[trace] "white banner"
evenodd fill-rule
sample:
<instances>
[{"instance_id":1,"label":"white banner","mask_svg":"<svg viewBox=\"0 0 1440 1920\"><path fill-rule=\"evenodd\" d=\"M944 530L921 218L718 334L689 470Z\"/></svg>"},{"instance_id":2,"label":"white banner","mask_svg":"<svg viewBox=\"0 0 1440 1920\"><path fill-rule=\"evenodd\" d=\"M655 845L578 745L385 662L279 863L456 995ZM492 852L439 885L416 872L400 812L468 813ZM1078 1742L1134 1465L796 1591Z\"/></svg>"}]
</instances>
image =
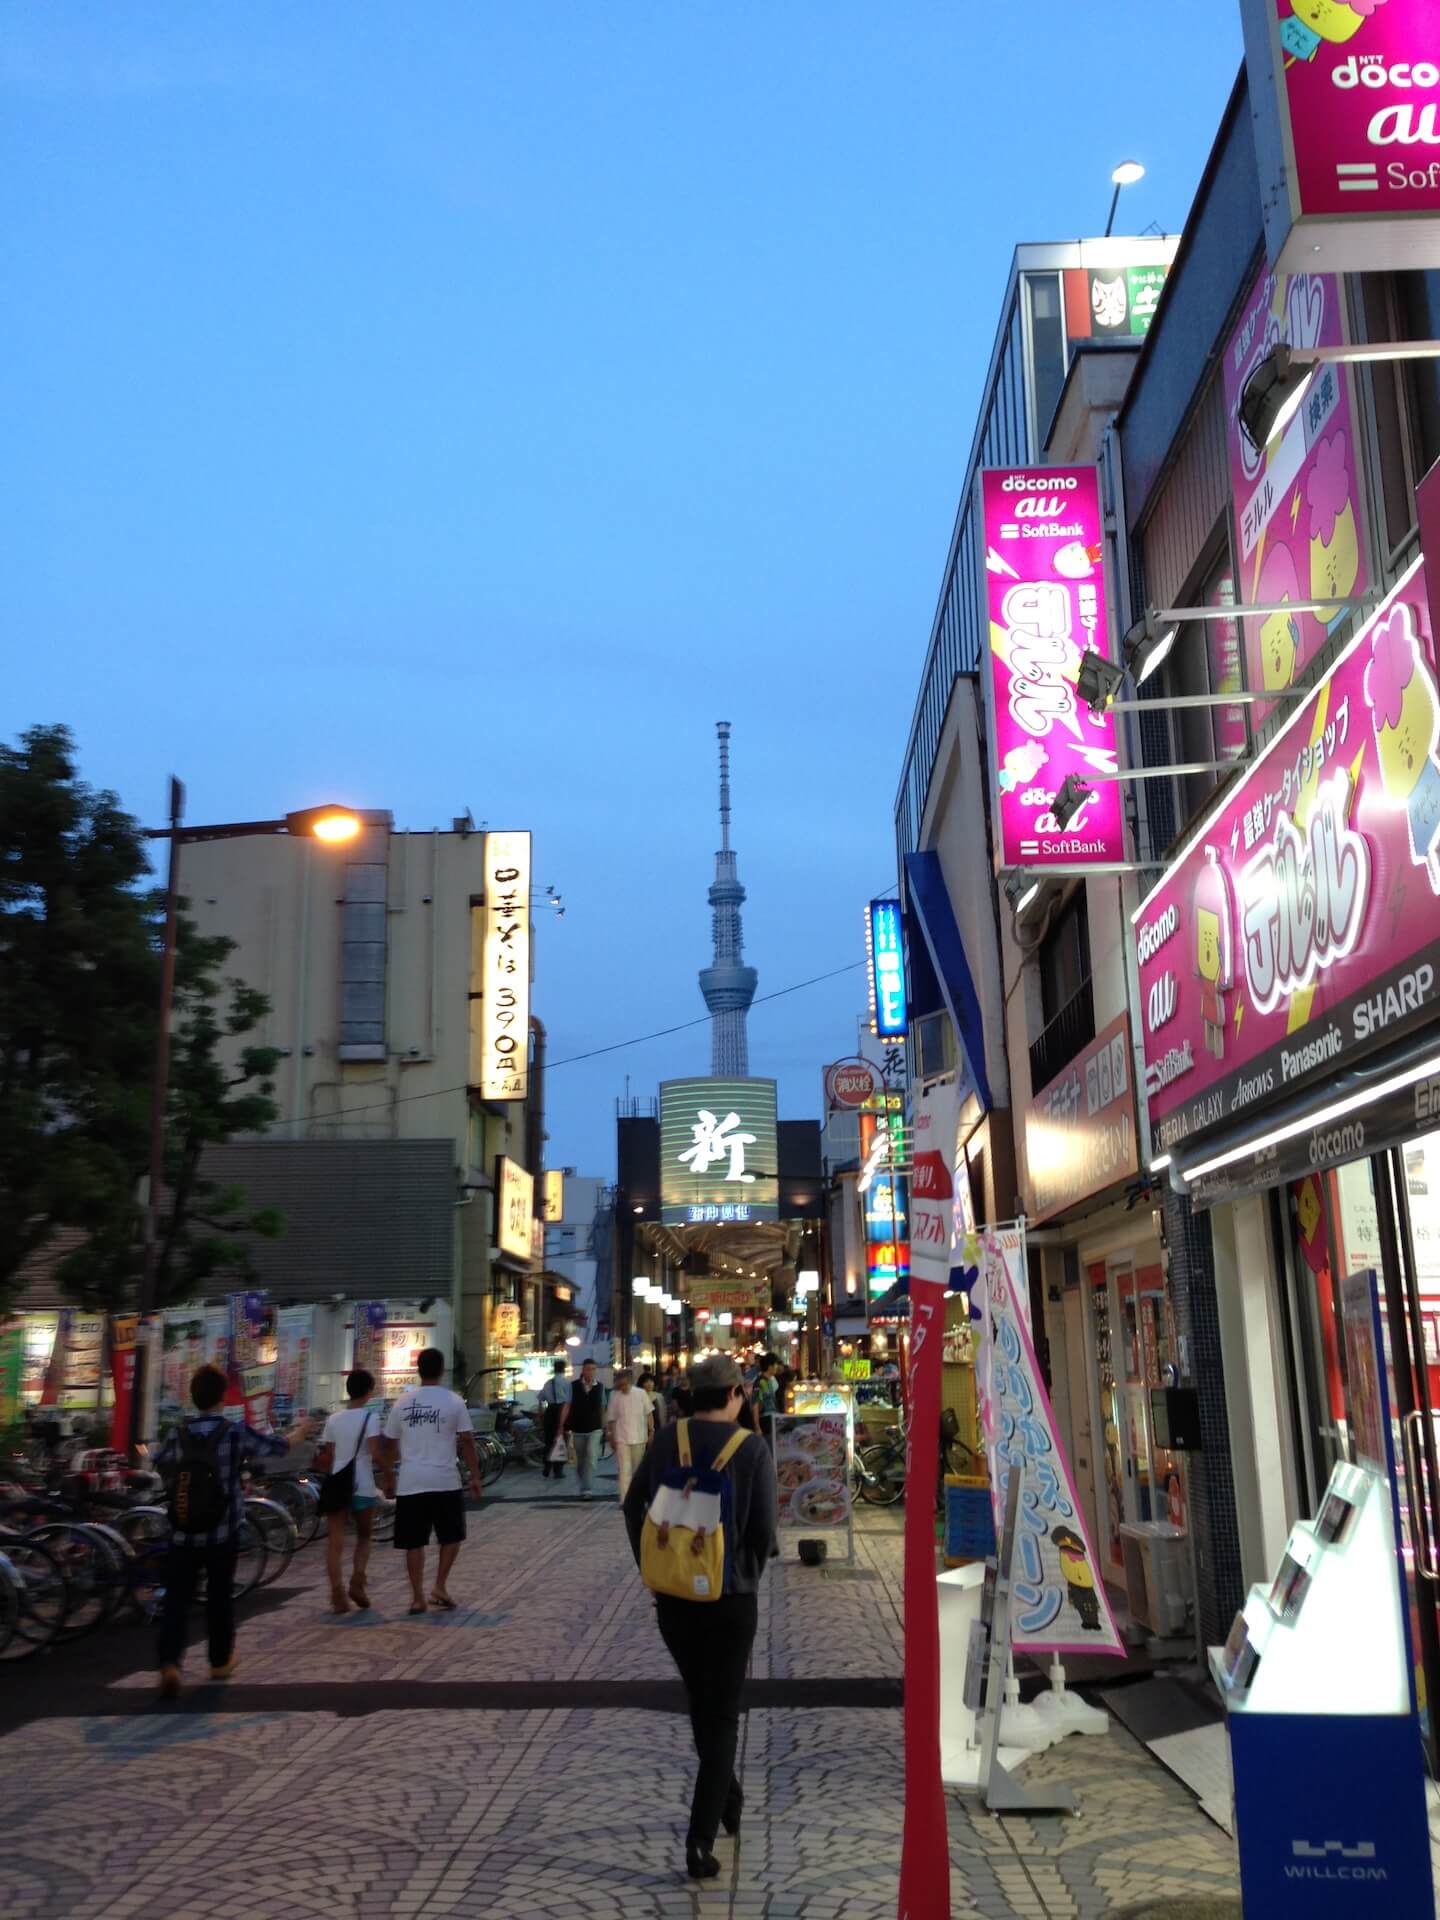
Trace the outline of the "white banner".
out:
<instances>
[{"instance_id":1,"label":"white banner","mask_svg":"<svg viewBox=\"0 0 1440 1920\"><path fill-rule=\"evenodd\" d=\"M1007 1482L1012 1463L1019 1463L1024 1475L1012 1574L1011 1646L1016 1652L1123 1653L1081 1507L1042 1380L1030 1330L1023 1225L980 1229L980 1276L971 1297L981 1322L982 1338L977 1383L997 1528L1003 1523Z\"/></svg>"},{"instance_id":2,"label":"white banner","mask_svg":"<svg viewBox=\"0 0 1440 1920\"><path fill-rule=\"evenodd\" d=\"M922 1090L916 1102L910 1199L912 1306L915 1280L949 1285L954 1220L952 1173L959 1111L954 1083L944 1083Z\"/></svg>"}]
</instances>

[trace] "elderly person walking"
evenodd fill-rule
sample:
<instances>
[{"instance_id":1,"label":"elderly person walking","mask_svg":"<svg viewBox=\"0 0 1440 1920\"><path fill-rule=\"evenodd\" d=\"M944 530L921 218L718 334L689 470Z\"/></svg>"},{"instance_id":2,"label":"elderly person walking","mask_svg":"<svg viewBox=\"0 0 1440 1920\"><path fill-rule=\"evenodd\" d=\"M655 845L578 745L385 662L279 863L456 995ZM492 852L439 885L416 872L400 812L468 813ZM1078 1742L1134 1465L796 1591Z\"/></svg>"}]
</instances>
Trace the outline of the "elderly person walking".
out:
<instances>
[{"instance_id":1,"label":"elderly person walking","mask_svg":"<svg viewBox=\"0 0 1440 1920\"><path fill-rule=\"evenodd\" d=\"M633 1475L642 1460L654 1428L652 1403L648 1394L634 1386L630 1369L619 1369L615 1376L615 1391L611 1394L605 1410L606 1436L617 1463L619 1501L623 1504Z\"/></svg>"}]
</instances>

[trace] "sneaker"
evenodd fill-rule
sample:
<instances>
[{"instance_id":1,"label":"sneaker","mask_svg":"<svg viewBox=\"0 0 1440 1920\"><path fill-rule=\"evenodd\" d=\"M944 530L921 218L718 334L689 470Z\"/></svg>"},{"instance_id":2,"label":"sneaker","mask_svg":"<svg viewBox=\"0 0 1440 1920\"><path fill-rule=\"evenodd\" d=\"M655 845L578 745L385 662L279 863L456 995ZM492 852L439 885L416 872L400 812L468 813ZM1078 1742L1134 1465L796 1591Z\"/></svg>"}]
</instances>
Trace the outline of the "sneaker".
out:
<instances>
[{"instance_id":1,"label":"sneaker","mask_svg":"<svg viewBox=\"0 0 1440 1920\"><path fill-rule=\"evenodd\" d=\"M160 1669L159 1680L159 1689L160 1697L166 1699L174 1699L179 1697L181 1690L181 1669L176 1665L166 1665Z\"/></svg>"},{"instance_id":2,"label":"sneaker","mask_svg":"<svg viewBox=\"0 0 1440 1920\"><path fill-rule=\"evenodd\" d=\"M225 1681L232 1677L237 1670L240 1663L238 1655L232 1654L230 1660L221 1666L211 1666L209 1678L214 1682Z\"/></svg>"},{"instance_id":3,"label":"sneaker","mask_svg":"<svg viewBox=\"0 0 1440 1920\"><path fill-rule=\"evenodd\" d=\"M592 1492L588 1489L582 1489L580 1495L581 1499L589 1501L592 1497Z\"/></svg>"}]
</instances>

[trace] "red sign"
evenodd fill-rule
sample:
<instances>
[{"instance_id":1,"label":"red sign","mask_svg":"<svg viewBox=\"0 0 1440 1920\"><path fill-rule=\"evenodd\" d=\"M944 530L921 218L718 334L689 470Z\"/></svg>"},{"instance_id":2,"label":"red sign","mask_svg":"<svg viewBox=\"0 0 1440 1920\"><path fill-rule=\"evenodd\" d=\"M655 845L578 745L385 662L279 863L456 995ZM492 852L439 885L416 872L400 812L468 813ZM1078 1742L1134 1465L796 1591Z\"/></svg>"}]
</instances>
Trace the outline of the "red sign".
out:
<instances>
[{"instance_id":1,"label":"red sign","mask_svg":"<svg viewBox=\"0 0 1440 1920\"><path fill-rule=\"evenodd\" d=\"M832 1109L852 1110L864 1107L866 1102L884 1092L882 1077L878 1069L868 1061L857 1057L838 1062L825 1069L825 1088L827 1106Z\"/></svg>"}]
</instances>

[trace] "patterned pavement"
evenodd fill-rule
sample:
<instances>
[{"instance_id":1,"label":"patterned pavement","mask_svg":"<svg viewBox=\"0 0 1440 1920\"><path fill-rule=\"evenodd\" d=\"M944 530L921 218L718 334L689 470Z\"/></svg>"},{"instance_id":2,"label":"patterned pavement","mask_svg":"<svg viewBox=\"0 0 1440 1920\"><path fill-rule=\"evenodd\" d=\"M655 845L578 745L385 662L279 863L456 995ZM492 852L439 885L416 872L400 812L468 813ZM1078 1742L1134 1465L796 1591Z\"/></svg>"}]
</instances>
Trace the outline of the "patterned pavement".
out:
<instances>
[{"instance_id":1,"label":"patterned pavement","mask_svg":"<svg viewBox=\"0 0 1440 1920\"><path fill-rule=\"evenodd\" d=\"M755 1669L758 1700L744 1720L745 1826L738 1844L721 1839L722 1879L701 1890L685 1882L679 1858L692 1756L648 1603L634 1576L612 1500L493 1504L476 1516L453 1583L461 1610L408 1619L398 1554L376 1549L373 1613L328 1622L316 1549L297 1556L267 1611L242 1613L241 1672L226 1690L198 1684L178 1708L152 1704L145 1637L131 1630L136 1670L74 1693L0 1739L7 1815L3 1910L8 1920L163 1915L169 1920L441 1920L658 1920L891 1920L895 1910L901 1811L901 1712L889 1705L833 1705L835 1694L900 1675L900 1536L894 1515L867 1515L854 1571L816 1572L787 1563L766 1585ZM1021 1779L1064 1778L1080 1797L1077 1818L998 1821L951 1795L949 1825L953 1912L998 1920L1115 1915L1146 1901L1235 1892L1234 1848L1146 1751L1115 1723L1106 1739L1072 1740L1029 1763ZM52 1659L85 1662L85 1642Z\"/></svg>"}]
</instances>

